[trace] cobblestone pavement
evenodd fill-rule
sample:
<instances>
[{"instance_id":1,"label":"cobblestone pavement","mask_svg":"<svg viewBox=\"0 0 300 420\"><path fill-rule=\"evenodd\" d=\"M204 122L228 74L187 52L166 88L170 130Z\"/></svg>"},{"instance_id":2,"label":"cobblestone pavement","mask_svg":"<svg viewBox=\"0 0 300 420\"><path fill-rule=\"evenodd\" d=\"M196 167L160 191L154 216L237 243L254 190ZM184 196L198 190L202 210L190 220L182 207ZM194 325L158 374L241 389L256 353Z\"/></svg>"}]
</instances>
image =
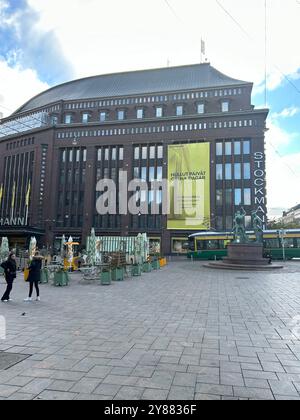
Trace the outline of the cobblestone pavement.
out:
<instances>
[{"instance_id":1,"label":"cobblestone pavement","mask_svg":"<svg viewBox=\"0 0 300 420\"><path fill-rule=\"evenodd\" d=\"M12 297L14 301L0 306L0 316L5 316L7 323L7 339L0 341L0 352L29 355L9 368L0 370L0 399L126 399L186 400L255 399L300 399L300 262L288 263L283 271L271 273L224 272L206 269L199 262L174 261L162 270L108 286L80 284L78 274L74 275L68 288L56 288L50 285L42 286L42 302L24 303L27 287L20 277L16 282Z\"/></svg>"}]
</instances>

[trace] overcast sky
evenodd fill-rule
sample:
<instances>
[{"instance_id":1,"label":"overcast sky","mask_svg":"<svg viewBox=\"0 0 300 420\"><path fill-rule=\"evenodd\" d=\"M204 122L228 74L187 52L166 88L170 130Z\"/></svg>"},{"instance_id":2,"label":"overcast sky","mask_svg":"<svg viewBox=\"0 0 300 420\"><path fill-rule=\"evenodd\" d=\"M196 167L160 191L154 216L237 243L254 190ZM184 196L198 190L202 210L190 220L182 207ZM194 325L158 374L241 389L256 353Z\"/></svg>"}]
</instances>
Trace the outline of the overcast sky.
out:
<instances>
[{"instance_id":1,"label":"overcast sky","mask_svg":"<svg viewBox=\"0 0 300 420\"><path fill-rule=\"evenodd\" d=\"M252 103L258 107L265 107L264 86L265 64L265 0L111 0L0 0L0 112L7 116L34 95L52 86L72 79L98 74L150 68L189 64L200 62L200 46L201 36L206 42L207 58L214 67L233 78L255 82ZM267 103L270 110L267 138L268 172L268 196L269 216L274 215L274 209L288 208L300 203L300 23L300 0L267 0L267 52L268 90Z\"/></svg>"}]
</instances>

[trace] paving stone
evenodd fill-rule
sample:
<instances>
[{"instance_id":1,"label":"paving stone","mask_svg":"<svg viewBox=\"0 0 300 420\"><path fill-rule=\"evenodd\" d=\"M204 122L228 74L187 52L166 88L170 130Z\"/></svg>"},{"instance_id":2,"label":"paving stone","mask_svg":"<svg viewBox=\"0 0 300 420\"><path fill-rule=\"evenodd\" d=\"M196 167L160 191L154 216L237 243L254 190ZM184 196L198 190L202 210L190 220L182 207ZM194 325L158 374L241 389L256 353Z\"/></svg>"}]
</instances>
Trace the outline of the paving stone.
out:
<instances>
[{"instance_id":1,"label":"paving stone","mask_svg":"<svg viewBox=\"0 0 300 420\"><path fill-rule=\"evenodd\" d=\"M31 394L38 395L43 391L47 389L53 382L53 380L49 379L44 379L36 378L38 379L33 379L31 382L21 389L22 392Z\"/></svg>"},{"instance_id":2,"label":"paving stone","mask_svg":"<svg viewBox=\"0 0 300 420\"><path fill-rule=\"evenodd\" d=\"M21 388L19 387L7 385L0 385L0 397L8 398L9 397L20 390Z\"/></svg>"},{"instance_id":3,"label":"paving stone","mask_svg":"<svg viewBox=\"0 0 300 420\"><path fill-rule=\"evenodd\" d=\"M221 372L221 382L220 380L221 385L242 386L244 386L244 380L242 374L229 372Z\"/></svg>"},{"instance_id":4,"label":"paving stone","mask_svg":"<svg viewBox=\"0 0 300 420\"><path fill-rule=\"evenodd\" d=\"M86 375L86 377L97 378L103 379L109 374L113 371L114 368L106 366L94 366ZM119 367L118 369L120 369ZM124 369L123 367L122 369Z\"/></svg>"},{"instance_id":5,"label":"paving stone","mask_svg":"<svg viewBox=\"0 0 300 420\"><path fill-rule=\"evenodd\" d=\"M233 396L233 388L230 386L218 385L206 384L202 384L198 383L196 386L196 393L212 395L227 396Z\"/></svg>"},{"instance_id":6,"label":"paving stone","mask_svg":"<svg viewBox=\"0 0 300 420\"><path fill-rule=\"evenodd\" d=\"M186 373L181 373L177 372L174 379L173 384L174 386L178 386L182 387L184 386L191 387L195 387L197 379L197 375L196 374Z\"/></svg>"},{"instance_id":7,"label":"paving stone","mask_svg":"<svg viewBox=\"0 0 300 420\"><path fill-rule=\"evenodd\" d=\"M185 401L194 400L195 388L196 387L190 387L182 386L184 387L178 386L172 386L169 393L168 398L168 400L172 400L176 401L177 400L181 400Z\"/></svg>"},{"instance_id":8,"label":"paving stone","mask_svg":"<svg viewBox=\"0 0 300 420\"><path fill-rule=\"evenodd\" d=\"M5 343L0 342L0 351L15 351L21 355L32 354L29 358L0 373L0 398L22 399L47 398L107 399L120 398L122 394L138 398L166 400L170 395L185 392L187 398L191 398L191 388L195 391L194 398L205 399L233 399L284 398L297 399L300 381L300 344L291 333L289 324L300 308L300 269L297 263L287 263L284 271L276 273L247 273L249 281L242 281L230 272L206 270L201 262L192 264L185 260L172 262L163 270L140 278L114 284L112 288L101 288L96 285L87 285L84 291L86 295L83 300L79 274L71 274L72 279L69 287L59 289L43 284L43 305L29 305L23 304L24 284L19 278L14 287L15 305L0 306L3 313L9 320L8 336ZM19 316L25 309L31 313L24 320ZM274 381L272 391L268 381ZM69 393L71 388L79 391Z\"/></svg>"},{"instance_id":9,"label":"paving stone","mask_svg":"<svg viewBox=\"0 0 300 420\"><path fill-rule=\"evenodd\" d=\"M167 400L168 394L169 394L169 390L153 389L146 389L143 394L141 398L143 400L162 401Z\"/></svg>"},{"instance_id":10,"label":"paving stone","mask_svg":"<svg viewBox=\"0 0 300 420\"><path fill-rule=\"evenodd\" d=\"M141 399L143 394L144 394L145 389L143 388L126 386L122 386L121 388L114 398L114 400L139 400Z\"/></svg>"},{"instance_id":11,"label":"paving stone","mask_svg":"<svg viewBox=\"0 0 300 420\"><path fill-rule=\"evenodd\" d=\"M88 378L84 377L86 378L82 378L79 382L78 381L70 391L76 393L91 394L99 385L101 381L100 379Z\"/></svg>"},{"instance_id":12,"label":"paving stone","mask_svg":"<svg viewBox=\"0 0 300 420\"><path fill-rule=\"evenodd\" d=\"M221 396L213 395L203 394L197 393L196 392L194 400L207 401L212 401L221 400Z\"/></svg>"},{"instance_id":13,"label":"paving stone","mask_svg":"<svg viewBox=\"0 0 300 420\"><path fill-rule=\"evenodd\" d=\"M69 400L73 400L76 398L77 394L75 393L67 392L51 391L45 390L47 391L43 391L39 396L34 399L39 400L57 400L62 401Z\"/></svg>"},{"instance_id":14,"label":"paving stone","mask_svg":"<svg viewBox=\"0 0 300 420\"><path fill-rule=\"evenodd\" d=\"M270 380L269 383L273 393L274 394L282 396L299 396L299 394L292 382L288 382L277 380L279 381L276 381Z\"/></svg>"},{"instance_id":15,"label":"paving stone","mask_svg":"<svg viewBox=\"0 0 300 420\"><path fill-rule=\"evenodd\" d=\"M238 397L254 399L263 400L274 400L274 397L271 391L266 389L258 388L237 387L234 387L234 396Z\"/></svg>"}]
</instances>

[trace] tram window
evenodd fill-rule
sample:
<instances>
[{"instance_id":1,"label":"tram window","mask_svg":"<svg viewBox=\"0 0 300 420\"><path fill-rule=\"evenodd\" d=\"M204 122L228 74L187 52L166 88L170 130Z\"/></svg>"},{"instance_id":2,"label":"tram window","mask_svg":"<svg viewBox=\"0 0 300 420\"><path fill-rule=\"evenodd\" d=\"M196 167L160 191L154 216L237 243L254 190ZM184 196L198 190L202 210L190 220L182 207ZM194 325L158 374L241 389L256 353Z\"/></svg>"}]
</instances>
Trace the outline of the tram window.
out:
<instances>
[{"instance_id":1,"label":"tram window","mask_svg":"<svg viewBox=\"0 0 300 420\"><path fill-rule=\"evenodd\" d=\"M219 241L217 240L211 240L207 241L207 249L219 249Z\"/></svg>"},{"instance_id":2,"label":"tram window","mask_svg":"<svg viewBox=\"0 0 300 420\"><path fill-rule=\"evenodd\" d=\"M295 246L296 248L300 248L300 238L295 238Z\"/></svg>"},{"instance_id":3,"label":"tram window","mask_svg":"<svg viewBox=\"0 0 300 420\"><path fill-rule=\"evenodd\" d=\"M288 248L294 248L294 239L292 238L288 238L286 239L285 240L285 247Z\"/></svg>"},{"instance_id":4,"label":"tram window","mask_svg":"<svg viewBox=\"0 0 300 420\"><path fill-rule=\"evenodd\" d=\"M197 250L202 250L206 249L206 241L200 240L198 240L197 243Z\"/></svg>"},{"instance_id":5,"label":"tram window","mask_svg":"<svg viewBox=\"0 0 300 420\"><path fill-rule=\"evenodd\" d=\"M279 244L279 240L277 239L267 239L265 240L266 246L264 247L269 248L280 248Z\"/></svg>"}]
</instances>

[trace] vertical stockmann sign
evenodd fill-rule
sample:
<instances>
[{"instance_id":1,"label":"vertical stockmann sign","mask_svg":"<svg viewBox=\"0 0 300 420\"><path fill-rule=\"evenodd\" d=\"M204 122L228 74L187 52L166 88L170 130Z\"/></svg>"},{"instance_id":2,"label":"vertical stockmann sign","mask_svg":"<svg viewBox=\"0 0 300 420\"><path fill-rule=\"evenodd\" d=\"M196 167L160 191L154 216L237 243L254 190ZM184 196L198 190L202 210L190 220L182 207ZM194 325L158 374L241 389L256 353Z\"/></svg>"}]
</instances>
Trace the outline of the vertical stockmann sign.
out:
<instances>
[{"instance_id":1,"label":"vertical stockmann sign","mask_svg":"<svg viewBox=\"0 0 300 420\"><path fill-rule=\"evenodd\" d=\"M206 230L210 228L210 143L200 143L194 144L171 145L168 149L168 174L169 188L170 210L168 217L168 230Z\"/></svg>"},{"instance_id":2,"label":"vertical stockmann sign","mask_svg":"<svg viewBox=\"0 0 300 420\"><path fill-rule=\"evenodd\" d=\"M265 158L264 153L260 152L256 152L254 155L254 166L255 164L254 171L255 199L255 204L257 207L257 212L259 216L265 227L266 221L266 204L265 189L266 185Z\"/></svg>"}]
</instances>

